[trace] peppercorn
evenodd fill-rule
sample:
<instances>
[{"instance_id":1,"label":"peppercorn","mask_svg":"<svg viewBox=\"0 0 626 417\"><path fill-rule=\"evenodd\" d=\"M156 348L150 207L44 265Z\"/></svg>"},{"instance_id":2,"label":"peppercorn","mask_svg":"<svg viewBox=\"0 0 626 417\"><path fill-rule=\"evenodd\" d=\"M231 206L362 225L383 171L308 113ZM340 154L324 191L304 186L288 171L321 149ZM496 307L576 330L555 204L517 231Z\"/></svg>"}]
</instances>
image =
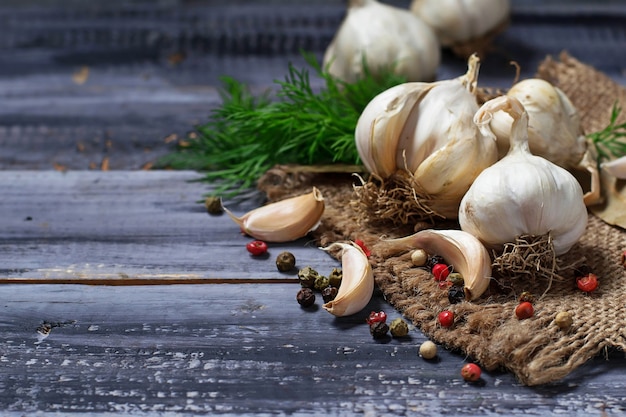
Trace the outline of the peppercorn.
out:
<instances>
[{"instance_id":1,"label":"peppercorn","mask_svg":"<svg viewBox=\"0 0 626 417\"><path fill-rule=\"evenodd\" d=\"M403 337L407 336L409 329L407 323L401 318L397 318L391 321L389 328L390 332L393 337Z\"/></svg>"},{"instance_id":2,"label":"peppercorn","mask_svg":"<svg viewBox=\"0 0 626 417\"><path fill-rule=\"evenodd\" d=\"M337 288L339 288L342 280L343 275L342 270L341 268L333 268L328 277L330 285L331 286Z\"/></svg>"},{"instance_id":3,"label":"peppercorn","mask_svg":"<svg viewBox=\"0 0 626 417\"><path fill-rule=\"evenodd\" d=\"M307 266L299 270L298 275L299 280L302 287L309 288L313 288L315 284L315 281L320 274L315 270L309 266Z\"/></svg>"},{"instance_id":4,"label":"peppercorn","mask_svg":"<svg viewBox=\"0 0 626 417\"><path fill-rule=\"evenodd\" d=\"M588 293L592 292L596 290L598 286L598 279L596 275L592 273L587 274L587 275L577 278L576 282L579 289L584 292Z\"/></svg>"},{"instance_id":5,"label":"peppercorn","mask_svg":"<svg viewBox=\"0 0 626 417\"><path fill-rule=\"evenodd\" d=\"M448 328L453 326L454 322L454 314L452 311L448 310L443 310L445 311L441 311L438 315L438 321L442 327L444 327Z\"/></svg>"},{"instance_id":6,"label":"peppercorn","mask_svg":"<svg viewBox=\"0 0 626 417\"><path fill-rule=\"evenodd\" d=\"M279 254L276 259L276 263L277 269L281 272L288 272L292 270L295 266L296 261L295 257L292 253L284 251Z\"/></svg>"},{"instance_id":7,"label":"peppercorn","mask_svg":"<svg viewBox=\"0 0 626 417\"><path fill-rule=\"evenodd\" d=\"M420 345L419 350L419 355L423 358L429 360L435 358L437 354L437 346L431 341L425 341Z\"/></svg>"},{"instance_id":8,"label":"peppercorn","mask_svg":"<svg viewBox=\"0 0 626 417\"><path fill-rule=\"evenodd\" d=\"M298 292L296 296L296 298L299 304L303 307L308 307L312 306L315 302L315 295L312 289L308 288L301 288Z\"/></svg>"},{"instance_id":9,"label":"peppercorn","mask_svg":"<svg viewBox=\"0 0 626 417\"><path fill-rule=\"evenodd\" d=\"M205 200L205 207L207 211L208 214L213 215L218 215L223 213L224 212L222 204L221 198L216 196L208 196Z\"/></svg>"},{"instance_id":10,"label":"peppercorn","mask_svg":"<svg viewBox=\"0 0 626 417\"><path fill-rule=\"evenodd\" d=\"M436 263L438 264L433 265L431 270L434 277L436 281L445 281L449 275L450 271L449 267L445 264L441 263Z\"/></svg>"},{"instance_id":11,"label":"peppercorn","mask_svg":"<svg viewBox=\"0 0 626 417\"><path fill-rule=\"evenodd\" d=\"M439 263L443 263L445 262L443 258L439 255L433 255L429 257L426 264L426 266L430 269L432 269L433 266Z\"/></svg>"},{"instance_id":12,"label":"peppercorn","mask_svg":"<svg viewBox=\"0 0 626 417\"><path fill-rule=\"evenodd\" d=\"M336 287L328 286L322 290L322 296L325 304L326 303L327 303L335 299L335 298L337 294L338 290Z\"/></svg>"},{"instance_id":13,"label":"peppercorn","mask_svg":"<svg viewBox=\"0 0 626 417\"><path fill-rule=\"evenodd\" d=\"M373 338L376 339L381 339L387 336L388 330L389 332L389 327L386 323L378 321L379 322L375 322L370 325L370 332Z\"/></svg>"},{"instance_id":14,"label":"peppercorn","mask_svg":"<svg viewBox=\"0 0 626 417\"><path fill-rule=\"evenodd\" d=\"M320 292L322 292L326 287L330 286L328 278L322 275L319 275L316 279L314 285L314 289Z\"/></svg>"},{"instance_id":15,"label":"peppercorn","mask_svg":"<svg viewBox=\"0 0 626 417\"><path fill-rule=\"evenodd\" d=\"M465 294L464 287L462 286L452 285L448 290L448 299L451 304L456 304L462 302L465 298Z\"/></svg>"},{"instance_id":16,"label":"peppercorn","mask_svg":"<svg viewBox=\"0 0 626 417\"><path fill-rule=\"evenodd\" d=\"M519 298L519 302L526 302L533 303L535 302L535 298L533 294L527 291L522 292L522 293Z\"/></svg>"},{"instance_id":17,"label":"peppercorn","mask_svg":"<svg viewBox=\"0 0 626 417\"><path fill-rule=\"evenodd\" d=\"M457 272L453 272L448 275L448 279L452 284L453 286L457 286L464 287L464 279L462 275Z\"/></svg>"},{"instance_id":18,"label":"peppercorn","mask_svg":"<svg viewBox=\"0 0 626 417\"><path fill-rule=\"evenodd\" d=\"M515 312L516 317L521 320L526 319L532 317L534 313L534 309L533 305L529 302L527 301L523 301L525 302L522 302L516 307Z\"/></svg>"},{"instance_id":19,"label":"peppercorn","mask_svg":"<svg viewBox=\"0 0 626 417\"><path fill-rule=\"evenodd\" d=\"M560 312L556 314L554 321L557 326L562 330L567 330L572 326L573 322L573 320L570 313L566 311L560 311Z\"/></svg>"},{"instance_id":20,"label":"peppercorn","mask_svg":"<svg viewBox=\"0 0 626 417\"><path fill-rule=\"evenodd\" d=\"M411 254L411 260L413 265L419 267L424 266L427 264L428 258L428 254L422 249L415 249Z\"/></svg>"},{"instance_id":21,"label":"peppercorn","mask_svg":"<svg viewBox=\"0 0 626 417\"><path fill-rule=\"evenodd\" d=\"M481 375L481 368L476 364L472 363L468 363L462 367L461 371L461 375L465 381L471 382L475 382L479 380Z\"/></svg>"}]
</instances>

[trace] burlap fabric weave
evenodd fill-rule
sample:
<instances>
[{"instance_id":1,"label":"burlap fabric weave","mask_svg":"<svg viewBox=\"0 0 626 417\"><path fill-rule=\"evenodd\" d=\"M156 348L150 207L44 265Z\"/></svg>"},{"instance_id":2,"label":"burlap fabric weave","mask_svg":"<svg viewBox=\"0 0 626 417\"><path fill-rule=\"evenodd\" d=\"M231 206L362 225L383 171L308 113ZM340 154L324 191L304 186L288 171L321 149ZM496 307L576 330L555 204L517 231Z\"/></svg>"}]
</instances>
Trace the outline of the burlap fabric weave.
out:
<instances>
[{"instance_id":1,"label":"burlap fabric weave","mask_svg":"<svg viewBox=\"0 0 626 417\"><path fill-rule=\"evenodd\" d=\"M350 202L355 197L350 175L309 173L287 167L275 167L260 180L259 185L271 201L310 191L311 186L317 186L323 193L327 204L321 226L313 233L318 245L325 246L336 241L362 239L372 251L370 261L373 267L376 283L390 303L434 341L448 348L461 351L489 370L508 369L525 385L535 385L549 383L560 379L608 347L626 349L626 271L619 260L626 247L626 232L621 228L609 225L590 213L587 231L578 244L559 260L565 263L575 263L583 259L601 279L599 289L589 295L577 290L574 278L554 281L549 289L544 279L518 279L493 287L477 301L450 304L445 290L440 289L429 272L412 266L409 251L391 256L383 250L382 238L405 236L414 232L414 227L381 226L358 216ZM615 100L626 104L626 90L601 73L563 53L559 61L548 58L539 66L538 75L563 89L578 109L586 132L597 131L606 126ZM541 297L535 303L536 313L530 319L518 320L513 313L522 291L529 291ZM457 319L452 329L443 328L437 324L437 314L445 307L455 312ZM573 326L564 332L553 321L558 311L567 311L573 316ZM445 228L451 225L437 225Z\"/></svg>"}]
</instances>

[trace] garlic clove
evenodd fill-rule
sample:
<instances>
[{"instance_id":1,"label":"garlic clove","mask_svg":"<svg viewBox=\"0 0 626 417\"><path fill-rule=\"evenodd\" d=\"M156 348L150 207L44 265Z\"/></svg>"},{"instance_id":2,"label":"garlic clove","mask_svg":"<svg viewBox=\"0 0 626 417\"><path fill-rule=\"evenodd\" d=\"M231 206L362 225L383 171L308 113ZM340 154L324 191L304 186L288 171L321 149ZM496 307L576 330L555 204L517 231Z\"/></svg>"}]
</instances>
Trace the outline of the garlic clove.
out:
<instances>
[{"instance_id":1,"label":"garlic clove","mask_svg":"<svg viewBox=\"0 0 626 417\"><path fill-rule=\"evenodd\" d=\"M474 300L480 297L487 289L491 280L492 268L489 253L483 244L474 236L469 233L459 230L437 230L427 229L406 237L396 239L386 240L381 243L382 247L391 254L410 249L422 249L432 255L440 255L458 272L463 276L465 284L465 295L467 300Z\"/></svg>"},{"instance_id":2,"label":"garlic clove","mask_svg":"<svg viewBox=\"0 0 626 417\"><path fill-rule=\"evenodd\" d=\"M330 313L339 317L351 315L361 311L369 302L372 296L374 288L374 280L372 268L367 257L361 248L352 242L349 244L337 242L323 249L324 251L332 250L339 246L341 250L341 259L343 276L342 281L335 299L323 305L323 308Z\"/></svg>"},{"instance_id":3,"label":"garlic clove","mask_svg":"<svg viewBox=\"0 0 626 417\"><path fill-rule=\"evenodd\" d=\"M314 187L311 193L301 195L266 205L253 210L240 217L235 216L230 210L224 208L225 211L234 222L238 224L243 232L255 238L269 242L286 242L295 240L304 236L310 231L315 229L319 223L325 208L324 198L319 190Z\"/></svg>"},{"instance_id":4,"label":"garlic clove","mask_svg":"<svg viewBox=\"0 0 626 417\"><path fill-rule=\"evenodd\" d=\"M604 170L611 175L618 179L626 179L626 156L621 157L601 164L601 169Z\"/></svg>"}]
</instances>

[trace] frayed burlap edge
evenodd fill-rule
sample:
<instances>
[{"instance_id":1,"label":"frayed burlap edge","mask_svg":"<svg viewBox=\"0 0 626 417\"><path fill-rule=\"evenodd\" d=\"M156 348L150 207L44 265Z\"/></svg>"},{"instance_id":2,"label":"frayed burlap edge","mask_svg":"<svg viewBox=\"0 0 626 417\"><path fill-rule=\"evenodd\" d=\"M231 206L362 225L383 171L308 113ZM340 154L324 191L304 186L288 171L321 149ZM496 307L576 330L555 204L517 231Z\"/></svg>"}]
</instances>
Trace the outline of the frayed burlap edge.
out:
<instances>
[{"instance_id":1,"label":"frayed burlap edge","mask_svg":"<svg viewBox=\"0 0 626 417\"><path fill-rule=\"evenodd\" d=\"M343 174L297 174L297 169L277 167L259 185L274 200L309 191L314 184L324 194L326 206L321 225L313 234L319 245L325 246L337 241L362 239L372 252L370 259L377 285L390 303L434 341L450 349L463 352L488 370L506 369L513 373L522 384L537 385L558 381L605 349L611 347L626 350L626 273L620 262L621 253L626 249L626 232L621 228L610 226L591 213L586 234L561 260L565 263L576 263L583 259L600 278L600 286L594 293L586 294L577 290L573 275L555 283L535 303L535 316L525 320L518 320L513 313L519 296L524 290L540 296L547 284L537 279L494 282L486 294L476 301L450 305L445 290L440 289L429 273L412 265L409 252L391 256L383 251L381 239L405 236L414 232L414 226L375 226L360 217L349 203L353 194L353 177ZM587 130L606 125L606 120L598 122L587 119L609 114L616 95L624 90L607 78L601 82L611 82L614 95L600 100L577 94L575 88L581 72L590 71L588 67L564 54L559 62L547 58L540 68L540 74L550 74L560 87L570 95L575 105L581 109L582 123ZM455 312L456 318L453 328L447 329L437 325L437 313L446 308ZM569 311L574 322L568 330L561 330L553 321L559 311ZM605 85L594 89L587 85L589 95L594 91L605 90ZM599 108L591 111L584 100Z\"/></svg>"}]
</instances>

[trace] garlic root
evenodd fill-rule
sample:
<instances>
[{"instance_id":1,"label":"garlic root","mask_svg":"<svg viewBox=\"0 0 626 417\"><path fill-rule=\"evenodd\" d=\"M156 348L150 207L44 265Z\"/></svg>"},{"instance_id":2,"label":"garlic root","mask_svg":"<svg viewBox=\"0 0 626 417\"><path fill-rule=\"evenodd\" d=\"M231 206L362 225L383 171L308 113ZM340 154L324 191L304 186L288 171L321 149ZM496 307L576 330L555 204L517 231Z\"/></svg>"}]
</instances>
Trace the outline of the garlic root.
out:
<instances>
[{"instance_id":1,"label":"garlic root","mask_svg":"<svg viewBox=\"0 0 626 417\"><path fill-rule=\"evenodd\" d=\"M492 274L491 261L488 251L478 239L469 233L458 230L437 230L427 229L406 237L382 241L384 246L390 253L397 253L403 250L412 249L422 249L432 255L436 254L441 256L453 266L454 270L463 276L465 284L465 296L467 300L474 300L480 297L488 288Z\"/></svg>"},{"instance_id":2,"label":"garlic root","mask_svg":"<svg viewBox=\"0 0 626 417\"><path fill-rule=\"evenodd\" d=\"M341 259L343 275L342 281L335 299L323 305L323 308L330 313L339 317L351 315L361 311L369 302L372 296L374 288L374 280L372 268L367 257L361 248L357 245L351 242L350 244L338 242L322 249L326 251L334 249L338 245L341 249Z\"/></svg>"},{"instance_id":3,"label":"garlic root","mask_svg":"<svg viewBox=\"0 0 626 417\"><path fill-rule=\"evenodd\" d=\"M295 240L304 236L318 225L325 208L324 198L319 190L314 187L311 193L290 198L263 206L253 210L240 217L235 216L230 210L224 208L224 210L234 222L238 224L243 232L255 238L269 242L286 242Z\"/></svg>"}]
</instances>

